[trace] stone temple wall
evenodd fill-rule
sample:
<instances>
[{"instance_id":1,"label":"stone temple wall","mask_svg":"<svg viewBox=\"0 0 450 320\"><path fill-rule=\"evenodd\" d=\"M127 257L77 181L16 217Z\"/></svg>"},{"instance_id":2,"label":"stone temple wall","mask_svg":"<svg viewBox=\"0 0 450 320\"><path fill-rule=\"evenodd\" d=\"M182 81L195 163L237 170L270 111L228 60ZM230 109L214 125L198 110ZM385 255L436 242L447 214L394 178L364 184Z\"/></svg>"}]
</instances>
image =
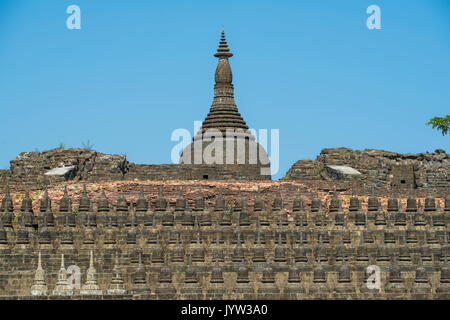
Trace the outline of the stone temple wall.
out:
<instances>
[{"instance_id":1,"label":"stone temple wall","mask_svg":"<svg viewBox=\"0 0 450 320\"><path fill-rule=\"evenodd\" d=\"M52 185L66 181L93 181L138 180L258 180L270 180L270 176L261 176L261 165L223 165L151 164L136 164L128 161L125 155L110 155L87 149L54 149L41 152L25 152L20 154L14 159L10 161L10 170L3 170L0 174L0 185L6 185L6 181L10 180L10 184L28 186L32 188L42 188L44 184ZM53 170L60 170L57 174L51 175L46 174Z\"/></svg>"},{"instance_id":2,"label":"stone temple wall","mask_svg":"<svg viewBox=\"0 0 450 320\"><path fill-rule=\"evenodd\" d=\"M147 180L268 180L268 176L261 175L261 167L257 165L198 165L176 164L136 164L128 161L125 155L115 155L103 154L93 150L83 149L55 149L47 151L22 153L11 161L10 169L1 171L0 178L0 185L4 185L8 180L14 185L26 185L32 188L42 188L45 183L51 185L66 181L88 181ZM367 192L374 184L377 189L388 191L392 189L403 193L412 186L420 191L424 191L428 188L438 193L443 193L450 183L450 156L443 150L437 150L432 153L408 154L402 154L380 150L367 149L362 151L345 148L323 149L319 156L314 160L299 160L291 167L283 179L295 181L318 181L345 182L357 190ZM74 168L65 173L56 175L45 175L52 170L70 166ZM345 170L357 170L360 174L356 175L348 174ZM344 171L340 172L335 166L344 167Z\"/></svg>"},{"instance_id":3,"label":"stone temple wall","mask_svg":"<svg viewBox=\"0 0 450 320\"><path fill-rule=\"evenodd\" d=\"M120 180L127 173L128 165L125 155L115 155L103 154L93 150L85 149L55 149L41 152L25 152L20 154L14 159L10 161L10 169L9 176L12 184L20 184L32 186L41 186L44 182L55 183L70 180L83 180L92 181L101 180L105 181ZM67 167L75 167L64 175L49 176L44 173L56 168Z\"/></svg>"},{"instance_id":4,"label":"stone temple wall","mask_svg":"<svg viewBox=\"0 0 450 320\"><path fill-rule=\"evenodd\" d=\"M450 156L443 150L437 150L432 153L402 154L380 150L368 149L360 151L347 148L335 148L333 149L323 149L316 160L299 160L288 171L284 179L291 180L346 180L352 183L370 188L374 184L378 188L401 190L409 189L411 185L420 190L428 188L436 190L448 188L450 181ZM350 167L359 171L362 175L354 175L348 174L336 175L334 169L328 166L334 165Z\"/></svg>"},{"instance_id":5,"label":"stone temple wall","mask_svg":"<svg viewBox=\"0 0 450 320\"><path fill-rule=\"evenodd\" d=\"M136 179L141 180L268 180L267 176L260 175L261 166L257 165L204 165L172 164L160 164L154 165L129 163L129 170L123 179L130 180Z\"/></svg>"},{"instance_id":6,"label":"stone temple wall","mask_svg":"<svg viewBox=\"0 0 450 320\"><path fill-rule=\"evenodd\" d=\"M450 299L450 282L448 234L450 226L450 196L443 199L444 207L438 206L435 199L428 195L423 206L411 195L407 200L406 208L399 205L397 199L391 198L386 208L382 208L377 197L369 196L367 208L361 209L360 197L352 196L348 207L342 208L343 200L336 192L329 202L324 203L317 198L305 199L300 195L286 201L277 191L269 202L259 193L250 207L240 193L234 198L224 198L219 191L208 203L201 193L189 205L183 193L173 203L168 201L162 193L149 199L141 190L137 199L130 200L119 196L114 203L104 196L91 200L84 191L79 199L71 199L66 193L62 198L50 199L45 194L39 199L23 198L21 207L14 206L8 191L3 199L0 214L0 299L30 298L32 291L40 299L322 299ZM66 286L67 270L73 265L79 266L81 273L81 287L68 294ZM365 282L366 269L370 264L380 267L380 288L369 289ZM61 256L64 255L65 269L61 268ZM42 269L37 267L40 252ZM39 209L32 211L36 201Z\"/></svg>"}]
</instances>

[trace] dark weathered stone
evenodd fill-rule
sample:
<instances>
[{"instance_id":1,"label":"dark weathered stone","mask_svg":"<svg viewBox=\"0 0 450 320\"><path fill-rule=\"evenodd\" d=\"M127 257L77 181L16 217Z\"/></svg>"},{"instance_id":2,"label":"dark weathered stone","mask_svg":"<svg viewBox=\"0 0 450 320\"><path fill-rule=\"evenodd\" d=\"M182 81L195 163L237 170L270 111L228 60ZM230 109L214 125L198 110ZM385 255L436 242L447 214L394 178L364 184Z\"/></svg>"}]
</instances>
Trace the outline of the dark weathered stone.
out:
<instances>
[{"instance_id":1,"label":"dark weathered stone","mask_svg":"<svg viewBox=\"0 0 450 320\"><path fill-rule=\"evenodd\" d=\"M111 210L103 222L92 223L91 218L100 213L91 206L85 215L86 221L78 219L76 225L70 226L71 207L60 219L55 219L53 228L48 225L51 209L47 204L36 238L26 225L23 215L7 229L0 218L0 294L3 298L30 297L39 252L41 252L41 265L46 274L45 283L48 293L42 297L62 294L65 281L61 253L67 263L78 265L86 276L81 290L75 289L69 297L76 299L83 291L82 298L107 299L287 299L364 299L368 298L395 299L448 299L449 278L447 257L449 250L447 231L449 220L444 220L444 226L435 224L434 217L440 211L428 212L422 226L414 223L421 211L421 204L416 211L406 214L405 225L396 223L396 216L402 211L389 213L385 226L369 219L367 208L358 207L364 217L363 224L356 224L344 217L342 225L334 225L334 220L325 216L323 210L308 213L306 227L291 217L285 220L275 211L268 211L270 225L262 226L258 211L249 210L241 193L227 199L231 201L237 196L239 213L222 226L223 202L218 201L218 210L211 208L213 223L204 226L198 214L192 224L183 224L187 211L175 216L176 194L167 194L165 210L155 214L151 210L141 213L147 224L138 224L136 208L132 200L126 215L131 222L113 226L112 220L122 213ZM370 263L381 267L383 291L364 289L366 279L364 270ZM243 213L255 217L249 225L242 225L238 215ZM296 191L292 190L286 198L288 208L295 199ZM173 225L163 225L164 215L172 215ZM346 217L349 213L348 202L341 210ZM100 194L89 203L96 203L104 197ZM26 203L13 214L23 214L22 208L30 205ZM379 205L376 214L386 214ZM209 204L214 205L215 199L211 198ZM95 252L95 269L92 258ZM271 197L277 197L275 189ZM186 266L187 256L191 262ZM187 202L187 193L182 198ZM361 293L356 295L357 286ZM388 283L383 283L387 275Z\"/></svg>"},{"instance_id":2,"label":"dark weathered stone","mask_svg":"<svg viewBox=\"0 0 450 320\"><path fill-rule=\"evenodd\" d=\"M240 165L244 168L240 172L240 178L253 180L256 179L270 179L270 166L268 157L263 147L255 141L255 137L250 132L245 122L241 116L234 101L234 88L232 82L232 74L230 65L228 60L232 55L225 39L224 31L223 30L218 50L215 55L219 59L215 75L214 98L209 112L196 136L193 138L193 142L183 150L180 160L180 164L186 164L190 165L195 164L207 165L214 164L218 167L220 171L230 166ZM205 159L203 150L215 145L215 148L222 148L218 151L214 149L214 154L218 153L214 159ZM200 170L201 176L205 179L210 179L211 170L205 168ZM210 141L213 136L214 142ZM232 150L229 150L231 145ZM254 156L252 159L250 155Z\"/></svg>"},{"instance_id":3,"label":"dark weathered stone","mask_svg":"<svg viewBox=\"0 0 450 320\"><path fill-rule=\"evenodd\" d=\"M387 189L392 188L399 190L405 190L411 186L420 190L430 188L443 191L448 187L448 177L450 173L450 156L443 150L436 150L432 153L406 154L402 154L381 150L370 149L362 150L354 150L347 148L335 148L331 149L323 149L320 154L315 160L299 160L292 166L286 174L285 179L300 180L328 180L343 179L349 181L360 183L359 188L366 188L371 185L375 185L379 188ZM360 172L361 176L343 175L335 175L333 170L328 170L330 165L345 166L353 168Z\"/></svg>"}]
</instances>

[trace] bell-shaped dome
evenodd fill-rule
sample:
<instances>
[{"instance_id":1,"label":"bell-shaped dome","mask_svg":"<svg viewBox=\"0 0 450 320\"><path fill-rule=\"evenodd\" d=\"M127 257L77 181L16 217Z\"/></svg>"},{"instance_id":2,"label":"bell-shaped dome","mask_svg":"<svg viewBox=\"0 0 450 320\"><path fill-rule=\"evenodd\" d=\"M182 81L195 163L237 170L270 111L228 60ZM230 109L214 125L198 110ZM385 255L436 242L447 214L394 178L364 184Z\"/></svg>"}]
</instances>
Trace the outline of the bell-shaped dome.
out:
<instances>
[{"instance_id":1,"label":"bell-shaped dome","mask_svg":"<svg viewBox=\"0 0 450 320\"><path fill-rule=\"evenodd\" d=\"M193 142L183 150L180 160L180 164L197 165L222 165L226 166L233 165L246 166L245 170L242 169L241 176L265 176L265 178L270 178L270 164L265 148L258 144L255 140L246 123L239 112L234 99L234 88L232 82L232 72L228 58L232 56L225 38L224 31L222 31L221 41L215 56L219 59L215 74L214 98L208 114L203 122L199 131L193 139ZM235 171L234 168L228 168L228 171ZM259 170L261 167L268 168L265 170ZM204 171L198 176L205 176ZM211 172L213 178L215 172ZM250 167L254 168L249 170Z\"/></svg>"}]
</instances>

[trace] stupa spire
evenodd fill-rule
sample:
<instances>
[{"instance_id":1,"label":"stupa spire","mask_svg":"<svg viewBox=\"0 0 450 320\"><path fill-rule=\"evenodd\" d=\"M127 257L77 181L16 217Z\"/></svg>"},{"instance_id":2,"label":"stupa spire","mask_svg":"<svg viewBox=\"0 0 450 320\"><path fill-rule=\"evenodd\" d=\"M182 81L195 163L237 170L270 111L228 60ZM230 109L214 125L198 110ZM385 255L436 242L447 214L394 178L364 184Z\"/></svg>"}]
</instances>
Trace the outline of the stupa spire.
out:
<instances>
[{"instance_id":1,"label":"stupa spire","mask_svg":"<svg viewBox=\"0 0 450 320\"><path fill-rule=\"evenodd\" d=\"M62 296L69 296L73 295L73 290L70 286L68 282L67 273L65 266L64 258L64 254L62 254L61 257L61 266L58 275L58 280L56 284L55 288L53 291L53 295Z\"/></svg>"},{"instance_id":2,"label":"stupa spire","mask_svg":"<svg viewBox=\"0 0 450 320\"><path fill-rule=\"evenodd\" d=\"M239 164L260 167L260 173L264 176L270 175L270 162L266 152L262 146L255 141L255 137L250 131L246 123L240 113L236 105L234 97L234 87L232 83L232 73L229 61L229 58L233 56L231 52L226 39L224 30L222 30L218 48L214 55L218 60L217 66L215 74L214 97L208 113L199 130L193 138L193 142L184 149L179 161L180 164L199 164L234 165ZM208 179L210 174L202 170L196 174L204 179ZM214 152L214 155L208 151L211 147Z\"/></svg>"},{"instance_id":3,"label":"stupa spire","mask_svg":"<svg viewBox=\"0 0 450 320\"><path fill-rule=\"evenodd\" d=\"M80 290L81 295L102 295L103 293L99 286L98 285L96 277L97 277L96 272L94 265L93 255L93 251L91 249L90 254L89 267L87 271L87 275L85 284L82 286L81 291Z\"/></svg>"},{"instance_id":4,"label":"stupa spire","mask_svg":"<svg viewBox=\"0 0 450 320\"><path fill-rule=\"evenodd\" d=\"M38 265L35 273L34 282L31 288L31 295L34 296L43 296L48 295L48 289L45 280L45 272L43 268L42 267L41 257L41 253L39 250L38 257Z\"/></svg>"},{"instance_id":5,"label":"stupa spire","mask_svg":"<svg viewBox=\"0 0 450 320\"><path fill-rule=\"evenodd\" d=\"M210 111L202 124L201 132L198 132L204 134L207 129L215 129L219 130L223 133L225 133L227 129L241 129L245 131L249 129L239 112L234 100L234 91L232 81L232 73L228 58L233 56L228 46L225 36L223 28L217 52L213 55L219 59L215 74L214 99ZM249 136L250 140L255 138L248 134L243 134Z\"/></svg>"},{"instance_id":6,"label":"stupa spire","mask_svg":"<svg viewBox=\"0 0 450 320\"><path fill-rule=\"evenodd\" d=\"M223 58L228 58L233 56L228 46L225 35L224 28L222 28L220 41L218 47L217 52L213 55L216 57L220 59Z\"/></svg>"}]
</instances>

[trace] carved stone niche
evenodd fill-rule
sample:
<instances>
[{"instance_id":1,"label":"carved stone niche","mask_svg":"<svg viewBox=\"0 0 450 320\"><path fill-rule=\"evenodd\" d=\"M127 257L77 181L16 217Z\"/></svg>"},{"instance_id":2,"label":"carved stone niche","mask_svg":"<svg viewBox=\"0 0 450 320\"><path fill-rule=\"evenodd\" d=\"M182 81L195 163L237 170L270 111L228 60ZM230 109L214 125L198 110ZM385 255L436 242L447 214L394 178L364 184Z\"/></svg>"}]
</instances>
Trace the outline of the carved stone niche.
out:
<instances>
[{"instance_id":1,"label":"carved stone niche","mask_svg":"<svg viewBox=\"0 0 450 320\"><path fill-rule=\"evenodd\" d=\"M415 188L416 188L414 169L413 165L394 165L391 169L392 176L391 185L393 188L400 189L409 189L411 185Z\"/></svg>"}]
</instances>

